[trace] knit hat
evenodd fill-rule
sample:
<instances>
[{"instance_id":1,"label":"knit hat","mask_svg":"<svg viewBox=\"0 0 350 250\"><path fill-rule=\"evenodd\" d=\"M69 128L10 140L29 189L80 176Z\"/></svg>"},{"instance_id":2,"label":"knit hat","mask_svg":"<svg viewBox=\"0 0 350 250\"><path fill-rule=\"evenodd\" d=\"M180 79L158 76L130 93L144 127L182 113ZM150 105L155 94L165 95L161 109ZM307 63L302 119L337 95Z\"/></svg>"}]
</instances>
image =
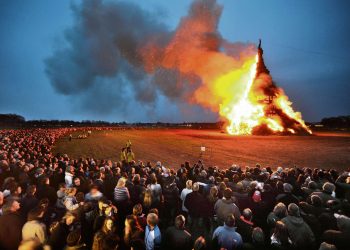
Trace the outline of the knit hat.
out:
<instances>
[{"instance_id":1,"label":"knit hat","mask_svg":"<svg viewBox=\"0 0 350 250\"><path fill-rule=\"evenodd\" d=\"M254 202L260 202L261 200L261 192L257 190L256 190L253 195L252 198Z\"/></svg>"},{"instance_id":2,"label":"knit hat","mask_svg":"<svg viewBox=\"0 0 350 250\"><path fill-rule=\"evenodd\" d=\"M284 183L283 186L284 192L289 193L291 193L293 189L292 185L288 183Z\"/></svg>"},{"instance_id":3,"label":"knit hat","mask_svg":"<svg viewBox=\"0 0 350 250\"><path fill-rule=\"evenodd\" d=\"M300 215L300 210L298 206L299 205L294 204L296 203L291 203L290 205L289 203L288 210L288 214L292 216L296 216L299 217Z\"/></svg>"},{"instance_id":4,"label":"knit hat","mask_svg":"<svg viewBox=\"0 0 350 250\"><path fill-rule=\"evenodd\" d=\"M329 182L326 182L323 186L322 188L324 192L329 193L327 194L332 194L335 190L335 185Z\"/></svg>"}]
</instances>

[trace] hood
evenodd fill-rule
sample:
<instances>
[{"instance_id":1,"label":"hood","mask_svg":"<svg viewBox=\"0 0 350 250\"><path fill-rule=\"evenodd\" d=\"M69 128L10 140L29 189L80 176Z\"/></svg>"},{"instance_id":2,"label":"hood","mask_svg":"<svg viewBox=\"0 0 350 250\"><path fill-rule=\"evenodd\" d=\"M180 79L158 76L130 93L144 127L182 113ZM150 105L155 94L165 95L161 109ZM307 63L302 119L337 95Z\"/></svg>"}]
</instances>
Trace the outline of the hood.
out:
<instances>
[{"instance_id":1,"label":"hood","mask_svg":"<svg viewBox=\"0 0 350 250\"><path fill-rule=\"evenodd\" d=\"M339 230L343 232L350 232L350 218L343 215L342 215L337 218L337 222Z\"/></svg>"},{"instance_id":2,"label":"hood","mask_svg":"<svg viewBox=\"0 0 350 250\"><path fill-rule=\"evenodd\" d=\"M304 221L303 220L301 217L292 216L288 215L287 218L289 222L295 226L299 226L303 224Z\"/></svg>"},{"instance_id":3,"label":"hood","mask_svg":"<svg viewBox=\"0 0 350 250\"><path fill-rule=\"evenodd\" d=\"M232 198L230 199L226 200L228 199L221 199L223 203L228 204L232 204L233 202Z\"/></svg>"}]
</instances>

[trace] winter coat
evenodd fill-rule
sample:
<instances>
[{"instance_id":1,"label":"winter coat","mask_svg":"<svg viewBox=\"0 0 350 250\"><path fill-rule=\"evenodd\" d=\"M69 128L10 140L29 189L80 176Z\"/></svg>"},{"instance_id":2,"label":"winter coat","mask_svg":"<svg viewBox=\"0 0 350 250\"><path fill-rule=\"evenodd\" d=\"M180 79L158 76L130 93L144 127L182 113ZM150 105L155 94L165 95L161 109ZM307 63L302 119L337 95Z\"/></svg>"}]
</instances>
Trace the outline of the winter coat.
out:
<instances>
[{"instance_id":1,"label":"winter coat","mask_svg":"<svg viewBox=\"0 0 350 250\"><path fill-rule=\"evenodd\" d=\"M192 238L190 233L183 229L179 229L173 226L167 229L164 235L162 242L163 249L171 250L175 250L179 249L184 250L191 250L193 245L192 242Z\"/></svg>"},{"instance_id":2,"label":"winter coat","mask_svg":"<svg viewBox=\"0 0 350 250\"><path fill-rule=\"evenodd\" d=\"M197 191L195 191L190 193L186 196L184 206L188 209L189 213L189 214L192 218L196 218L204 216L206 211L205 212L206 206L206 200L204 196Z\"/></svg>"},{"instance_id":3,"label":"winter coat","mask_svg":"<svg viewBox=\"0 0 350 250\"><path fill-rule=\"evenodd\" d=\"M301 217L294 216L288 215L288 216L282 219L281 221L286 224L289 234L294 246L297 247L301 248L305 248L309 247L313 245L315 241L314 233L312 232L310 228L304 221Z\"/></svg>"},{"instance_id":4,"label":"winter coat","mask_svg":"<svg viewBox=\"0 0 350 250\"><path fill-rule=\"evenodd\" d=\"M22 237L22 227L24 223L19 213L7 213L1 216L0 217L0 249L8 250L17 249L21 241Z\"/></svg>"},{"instance_id":5,"label":"winter coat","mask_svg":"<svg viewBox=\"0 0 350 250\"><path fill-rule=\"evenodd\" d=\"M219 222L222 226L226 218L229 214L233 214L237 221L239 219L241 215L239 208L236 205L231 199L229 200L227 200L223 198L224 199L220 199L215 203L214 208L216 214Z\"/></svg>"},{"instance_id":6,"label":"winter coat","mask_svg":"<svg viewBox=\"0 0 350 250\"><path fill-rule=\"evenodd\" d=\"M214 242L217 242L219 249L223 248L228 250L239 249L243 244L242 238L240 234L236 232L236 231L235 227L229 227L225 225L219 227L215 230L213 234L213 238Z\"/></svg>"},{"instance_id":7,"label":"winter coat","mask_svg":"<svg viewBox=\"0 0 350 250\"><path fill-rule=\"evenodd\" d=\"M44 243L47 239L46 230L46 225L36 220L31 220L33 221L27 221L24 225L22 229L22 239L24 240L37 239L40 243Z\"/></svg>"}]
</instances>

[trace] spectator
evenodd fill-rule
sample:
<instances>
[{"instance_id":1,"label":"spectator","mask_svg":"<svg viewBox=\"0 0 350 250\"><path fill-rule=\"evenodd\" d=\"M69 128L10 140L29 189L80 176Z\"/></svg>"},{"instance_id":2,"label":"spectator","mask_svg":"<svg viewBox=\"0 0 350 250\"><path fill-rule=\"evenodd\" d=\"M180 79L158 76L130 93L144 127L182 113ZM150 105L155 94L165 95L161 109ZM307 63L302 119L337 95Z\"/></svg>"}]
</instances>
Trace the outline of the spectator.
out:
<instances>
[{"instance_id":1,"label":"spectator","mask_svg":"<svg viewBox=\"0 0 350 250\"><path fill-rule=\"evenodd\" d=\"M13 199L9 199L3 206L3 214L0 218L0 249L4 249L8 250L17 249L21 241L22 237L22 228L24 224L23 220L19 213L20 205L17 200Z\"/></svg>"},{"instance_id":2,"label":"spectator","mask_svg":"<svg viewBox=\"0 0 350 250\"><path fill-rule=\"evenodd\" d=\"M273 249L282 249L280 250L286 249L290 249L292 246L292 242L289 236L288 229L285 224L281 221L277 221L275 224L275 225L272 236L270 237L271 241L271 245Z\"/></svg>"},{"instance_id":3,"label":"spectator","mask_svg":"<svg viewBox=\"0 0 350 250\"><path fill-rule=\"evenodd\" d=\"M235 231L235 218L233 214L229 214L226 218L223 226L220 226L214 231L213 236L213 241L217 244L218 248L219 249L223 248L229 250L238 249L242 247L243 246L243 242L240 234Z\"/></svg>"},{"instance_id":4,"label":"spectator","mask_svg":"<svg viewBox=\"0 0 350 250\"><path fill-rule=\"evenodd\" d=\"M153 213L149 213L147 216L147 225L145 231L145 242L146 250L155 250L160 249L161 243L161 233L159 228L157 224L158 224L158 215L157 215Z\"/></svg>"},{"instance_id":5,"label":"spectator","mask_svg":"<svg viewBox=\"0 0 350 250\"><path fill-rule=\"evenodd\" d=\"M240 219L241 214L238 207L237 206L233 201L232 196L232 191L229 187L224 190L223 198L218 200L215 205L214 208L216 214L218 218L219 225L223 225L224 221L227 219L228 215L233 214L236 218Z\"/></svg>"},{"instance_id":6,"label":"spectator","mask_svg":"<svg viewBox=\"0 0 350 250\"><path fill-rule=\"evenodd\" d=\"M74 231L73 231L68 234L66 242L67 242L67 247L66 245L65 250L87 250L86 244L82 242L82 236L80 230L76 230Z\"/></svg>"},{"instance_id":7,"label":"spectator","mask_svg":"<svg viewBox=\"0 0 350 250\"><path fill-rule=\"evenodd\" d=\"M242 215L238 221L238 224L237 222L238 227L237 231L241 236L243 241L246 242L251 242L252 240L252 235L254 223L252 221L252 211L248 208L247 208L243 210Z\"/></svg>"},{"instance_id":8,"label":"spectator","mask_svg":"<svg viewBox=\"0 0 350 250\"><path fill-rule=\"evenodd\" d=\"M50 232L51 234L49 238L48 243L51 247L54 250L59 250L64 248L66 244L66 240L69 233L74 230L73 224L76 219L76 217L73 213L69 212L67 212L60 222L57 222L53 223L50 227Z\"/></svg>"},{"instance_id":9,"label":"spectator","mask_svg":"<svg viewBox=\"0 0 350 250\"><path fill-rule=\"evenodd\" d=\"M284 193L283 194L279 194L276 198L276 202L281 202L285 204L287 206L292 203L298 204L299 200L296 196L292 194L293 187L292 185L288 183L284 183L283 186Z\"/></svg>"},{"instance_id":10,"label":"spectator","mask_svg":"<svg viewBox=\"0 0 350 250\"><path fill-rule=\"evenodd\" d=\"M132 215L128 215L126 218L125 222L124 237L124 243L127 249L133 248L135 250L140 249L144 249L145 246L144 241L144 231L140 226L138 223L136 216Z\"/></svg>"},{"instance_id":11,"label":"spectator","mask_svg":"<svg viewBox=\"0 0 350 250\"><path fill-rule=\"evenodd\" d=\"M335 196L334 190L335 192L335 186L333 183L327 182L322 186L322 191L320 192L314 192L310 195L316 195L320 197L322 201L323 204L325 205L328 201L333 200L337 201L338 200Z\"/></svg>"},{"instance_id":12,"label":"spectator","mask_svg":"<svg viewBox=\"0 0 350 250\"><path fill-rule=\"evenodd\" d=\"M24 225L22 229L22 239L24 240L28 240L32 239L37 240L42 244L46 243L47 237L46 230L46 226L40 221L43 219L44 213L44 209L41 207L36 207L29 212L27 221Z\"/></svg>"},{"instance_id":13,"label":"spectator","mask_svg":"<svg viewBox=\"0 0 350 250\"><path fill-rule=\"evenodd\" d=\"M163 238L162 245L163 243L164 249L175 250L179 249L184 250L191 250L192 248L192 239L191 235L185 228L185 217L182 215L178 215L175 219L175 221L174 226L172 226L167 229Z\"/></svg>"},{"instance_id":14,"label":"spectator","mask_svg":"<svg viewBox=\"0 0 350 250\"><path fill-rule=\"evenodd\" d=\"M350 218L344 215L336 214L334 214L335 217L337 221L337 224L338 230L328 230L323 233L323 238L325 242L335 245L338 249L345 249L349 246L348 245L350 234Z\"/></svg>"},{"instance_id":15,"label":"spectator","mask_svg":"<svg viewBox=\"0 0 350 250\"><path fill-rule=\"evenodd\" d=\"M105 239L108 235L112 235L114 230L114 224L113 220L109 217L107 217L104 221L102 228L95 234L93 243L92 250L103 250L103 243ZM118 237L116 236L115 236L116 238Z\"/></svg>"},{"instance_id":16,"label":"spectator","mask_svg":"<svg viewBox=\"0 0 350 250\"><path fill-rule=\"evenodd\" d=\"M294 246L298 248L304 248L313 247L315 240L314 234L311 230L310 228L304 221L300 215L300 211L298 206L294 203L291 203L288 207L288 213L287 217L286 217L281 220L286 226L287 227L290 238L292 240L293 246Z\"/></svg>"},{"instance_id":17,"label":"spectator","mask_svg":"<svg viewBox=\"0 0 350 250\"><path fill-rule=\"evenodd\" d=\"M185 199L188 194L192 192L192 180L188 180L186 183L186 188L184 188L181 192L180 198L182 201L182 211L187 214L188 213L188 209L185 207L184 202L185 204Z\"/></svg>"}]
</instances>

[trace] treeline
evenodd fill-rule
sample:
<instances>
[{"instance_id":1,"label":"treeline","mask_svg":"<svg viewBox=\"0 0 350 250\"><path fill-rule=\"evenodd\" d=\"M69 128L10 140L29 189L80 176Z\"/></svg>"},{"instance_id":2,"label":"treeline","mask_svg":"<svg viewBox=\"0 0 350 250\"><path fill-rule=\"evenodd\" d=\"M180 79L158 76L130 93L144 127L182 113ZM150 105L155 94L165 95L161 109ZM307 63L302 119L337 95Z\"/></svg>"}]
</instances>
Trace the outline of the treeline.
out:
<instances>
[{"instance_id":1,"label":"treeline","mask_svg":"<svg viewBox=\"0 0 350 250\"><path fill-rule=\"evenodd\" d=\"M74 121L72 120L43 120L45 119L37 120L30 120L26 121L24 117L14 114L0 114L0 127L7 128L18 128L41 127L48 127L50 128L65 127L122 127L126 128L130 127L157 127L174 128L178 127L185 128L192 128L215 129L219 129L223 127L223 122L209 123L201 123L193 122L189 123L185 122L181 123L165 123L161 122L151 123L143 123L139 122L135 123L119 122L112 122L97 120L99 121L91 120Z\"/></svg>"},{"instance_id":2,"label":"treeline","mask_svg":"<svg viewBox=\"0 0 350 250\"><path fill-rule=\"evenodd\" d=\"M76 121L70 120L30 120L26 121L24 117L16 114L0 114L0 127L19 127L17 128L24 127L86 127L84 126L93 127L99 127L103 126L116 127L168 127L174 128L179 127L183 128L212 129L221 129L225 122L207 123L194 122L172 123L165 123L161 122L151 123L145 123L137 122L139 123L116 122L112 122L97 120L99 121L91 120ZM340 116L336 117L323 118L321 122L315 123L307 123L311 128L316 129L320 126L326 129L350 129L350 116Z\"/></svg>"},{"instance_id":3,"label":"treeline","mask_svg":"<svg viewBox=\"0 0 350 250\"><path fill-rule=\"evenodd\" d=\"M341 116L335 117L323 118L320 123L321 124L325 127L335 129L349 129L350 127L350 115L348 116Z\"/></svg>"}]
</instances>

